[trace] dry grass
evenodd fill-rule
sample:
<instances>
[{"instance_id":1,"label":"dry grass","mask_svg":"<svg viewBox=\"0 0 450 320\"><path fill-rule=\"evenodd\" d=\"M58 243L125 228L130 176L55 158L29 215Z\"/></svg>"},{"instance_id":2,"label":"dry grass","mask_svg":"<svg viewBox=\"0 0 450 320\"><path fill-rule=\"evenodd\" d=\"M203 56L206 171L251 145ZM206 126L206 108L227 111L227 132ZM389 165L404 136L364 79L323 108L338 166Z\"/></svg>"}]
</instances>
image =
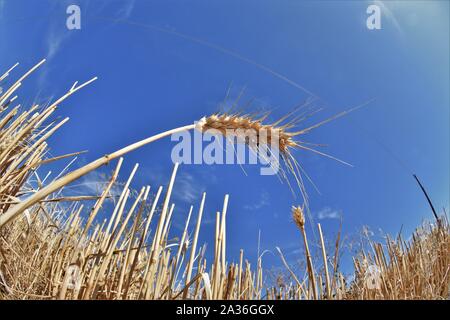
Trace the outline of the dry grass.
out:
<instances>
[{"instance_id":1,"label":"dry grass","mask_svg":"<svg viewBox=\"0 0 450 320\"><path fill-rule=\"evenodd\" d=\"M431 299L448 298L449 245L449 227L446 219L442 219L440 224L419 229L410 241L388 239L385 246L372 242L372 252L363 251L355 260L355 280L348 286L338 268L340 242L338 237L332 259L327 254L320 225L318 225L322 263L315 267L312 260L305 228L305 218L301 207L293 207L293 218L301 233L306 254L306 275L303 279L294 273L281 256L295 282L269 288L263 279L262 256L253 268L241 249L238 263L228 263L226 255L226 221L229 197L225 196L222 208L216 212L216 231L213 252L213 261L207 261L205 255L206 246L199 246L198 242L206 198L205 192L196 207L190 207L183 231L179 238L170 238L174 209L171 197L178 169L176 163L167 186L160 186L155 192L145 185L136 193L129 187L138 169L137 164L127 179L118 198L112 196L112 191L118 183L124 154L176 132L195 129L205 130L214 128L226 136L226 129L266 128L278 130L280 151L291 171L297 166L289 152L290 148L303 148L293 138L317 126L294 132L288 132L295 120L283 125L286 117L272 124L262 124L266 117L258 118L235 114L218 114L202 119L199 123L178 128L153 136L125 147L68 173L68 167L53 181L40 177L37 170L45 164L76 155L76 153L49 158L46 140L58 130L68 119L54 121L51 116L66 98L93 81L95 78L79 86L75 84L65 95L47 107L31 106L28 110L15 105L15 93L25 79L41 65L43 61L19 79L0 96L0 299L304 299ZM94 170L113 161L118 159L108 181L100 195L65 196L61 193L67 185ZM378 287L372 289L366 278L375 266L379 271L381 280ZM16 66L0 77L0 81L6 79ZM102 221L99 216L109 217Z\"/></svg>"},{"instance_id":2,"label":"dry grass","mask_svg":"<svg viewBox=\"0 0 450 320\"><path fill-rule=\"evenodd\" d=\"M279 283L277 287L267 288L267 298L272 299L344 299L348 300L373 299L449 299L450 259L450 227L447 219L444 215L435 223L424 222L413 234L409 241L405 241L400 234L395 240L387 236L384 243L369 240L368 248L360 250L359 254L353 257L355 271L350 284L346 284L345 277L338 269L340 243L340 235L337 236L334 256L327 256L320 223L317 226L320 239L320 245L323 261L318 264L318 268L314 268L304 225L304 215L301 207L292 207L293 219L301 232L305 248L306 270L306 276L301 280L294 275L292 283ZM334 271L329 274L329 266Z\"/></svg>"},{"instance_id":3,"label":"dry grass","mask_svg":"<svg viewBox=\"0 0 450 320\"><path fill-rule=\"evenodd\" d=\"M405 241L400 234L396 239L387 238L385 244L371 242L369 252L362 251L359 256L354 258L355 274L356 279L351 285L347 293L349 299L449 299L450 246L449 227L448 221L444 215L437 224L425 223L416 230L409 241ZM379 280L378 287L374 288L368 287L367 283L374 271L379 274Z\"/></svg>"}]
</instances>

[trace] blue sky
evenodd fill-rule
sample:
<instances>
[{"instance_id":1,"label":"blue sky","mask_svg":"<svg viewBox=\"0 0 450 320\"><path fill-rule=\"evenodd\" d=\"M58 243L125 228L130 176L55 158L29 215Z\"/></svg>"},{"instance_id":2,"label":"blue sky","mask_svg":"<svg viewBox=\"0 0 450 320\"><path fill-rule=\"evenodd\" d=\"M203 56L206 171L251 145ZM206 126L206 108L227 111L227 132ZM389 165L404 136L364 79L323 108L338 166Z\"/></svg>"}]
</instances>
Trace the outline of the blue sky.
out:
<instances>
[{"instance_id":1,"label":"blue sky","mask_svg":"<svg viewBox=\"0 0 450 320\"><path fill-rule=\"evenodd\" d=\"M449 5L446 1L395 1L376 2L382 9L382 30L368 30L366 9L373 1L92 1L0 0L0 67L5 70L18 61L22 72L45 57L49 60L21 89L20 100L23 105L61 95L77 80L82 81L98 75L99 80L66 101L57 113L62 116L70 116L70 120L51 141L52 155L89 149L80 159L80 165L152 134L190 123L217 110L231 84L231 95L235 97L245 87L244 100L256 99L248 111L273 110L272 119L276 120L313 94L318 98L314 105L325 109L299 127L313 124L343 110L374 99L368 106L321 127L302 138L308 141L328 145L321 150L353 164L352 168L307 152L299 151L294 154L321 191L320 195L307 183L313 220L322 224L326 236L331 242L339 227L338 216L343 215L343 232L351 238L366 224L375 232L397 233L402 226L406 236L424 219L433 217L411 174L416 173L422 179L437 208L449 207ZM300 203L300 197L294 198L289 188L275 177L258 175L259 167L245 166L246 175L238 165L185 165L180 167L175 187L175 227L183 222L191 203L198 209L201 191L208 192L201 241L211 243L214 236L214 214L221 208L224 194L230 193L227 254L234 260L242 247L250 259L256 258L259 229L261 233L261 250L268 249L275 253L266 255L265 266L281 265L274 246L282 248L290 262L302 257L300 235L291 218L290 207ZM167 183L172 167L170 152L175 143L167 139L145 147L128 155L121 175L124 180L136 162L141 164L133 187L150 184L155 192L158 185ZM66 30L66 8L71 3L81 7L81 30ZM265 66L307 90L303 90L256 65Z\"/></svg>"}]
</instances>

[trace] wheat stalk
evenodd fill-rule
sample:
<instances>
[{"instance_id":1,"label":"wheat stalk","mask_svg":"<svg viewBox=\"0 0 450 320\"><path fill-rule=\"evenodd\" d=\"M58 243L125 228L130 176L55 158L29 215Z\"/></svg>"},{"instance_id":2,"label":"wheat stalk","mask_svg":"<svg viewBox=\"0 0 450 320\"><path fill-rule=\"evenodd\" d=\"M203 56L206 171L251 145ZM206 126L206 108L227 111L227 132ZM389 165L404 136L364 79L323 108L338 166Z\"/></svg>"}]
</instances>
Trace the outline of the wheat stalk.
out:
<instances>
[{"instance_id":1,"label":"wheat stalk","mask_svg":"<svg viewBox=\"0 0 450 320\"><path fill-rule=\"evenodd\" d=\"M311 286L312 286L312 291L314 299L318 299L316 280L315 274L313 266L310 252L307 238L305 228L305 218L303 212L303 208L299 206L292 206L292 214L294 221L299 228L302 234L305 248L307 263L308 274Z\"/></svg>"}]
</instances>

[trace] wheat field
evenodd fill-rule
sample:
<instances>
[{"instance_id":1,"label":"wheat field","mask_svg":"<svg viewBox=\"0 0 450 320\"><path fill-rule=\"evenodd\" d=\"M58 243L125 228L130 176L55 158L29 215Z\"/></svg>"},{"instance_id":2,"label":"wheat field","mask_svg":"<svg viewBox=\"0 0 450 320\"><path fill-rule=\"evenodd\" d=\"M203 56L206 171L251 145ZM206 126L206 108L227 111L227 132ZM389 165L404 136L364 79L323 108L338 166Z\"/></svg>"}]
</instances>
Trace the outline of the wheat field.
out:
<instances>
[{"instance_id":1,"label":"wheat field","mask_svg":"<svg viewBox=\"0 0 450 320\"><path fill-rule=\"evenodd\" d=\"M49 156L50 147L46 141L58 131L69 119L59 119L54 116L55 110L69 97L95 80L94 78L80 85L76 82L63 96L47 106L32 105L27 107L19 106L16 94L26 79L43 64L43 60L19 78L0 95L0 299L109 299L113 300L142 299L289 299L448 299L449 293L450 246L449 225L445 214L432 223L423 223L407 241L401 235L386 239L384 243L371 241L369 246L353 257L354 267L353 280L348 284L339 267L341 245L340 232L335 240L334 252L327 252L321 225L317 224L321 260L313 260L305 224L304 206L295 205L290 213L301 235L305 264L304 276L294 273L279 249L281 259L289 276L289 282L266 283L261 255L253 265L241 249L238 261L228 261L226 256L228 195L224 196L223 206L216 209L215 244L208 247L198 241L207 194L192 205L188 213L183 232L174 239L170 237L174 207L171 197L180 165L175 164L167 185L156 187L145 185L134 191L130 186L137 173L137 163L129 176L124 178L120 175L124 157L129 152L180 131L216 129L226 135L226 128L243 128L269 126L280 131L279 146L286 174L298 175L295 160L289 151L293 148L308 148L295 141L294 137L310 130L290 131L294 123L281 124L284 119L268 125L264 117L236 114L215 114L204 118L195 125L188 125L157 134L124 147L74 170L66 167L53 181L38 174L53 162L76 157L79 153L67 154L54 157ZM111 174L99 195L64 196L61 191L73 182L105 165L111 166ZM0 77L1 82L15 72L17 63ZM213 261L206 260L206 250L211 250ZM118 185L121 191L117 194L112 192Z\"/></svg>"}]
</instances>

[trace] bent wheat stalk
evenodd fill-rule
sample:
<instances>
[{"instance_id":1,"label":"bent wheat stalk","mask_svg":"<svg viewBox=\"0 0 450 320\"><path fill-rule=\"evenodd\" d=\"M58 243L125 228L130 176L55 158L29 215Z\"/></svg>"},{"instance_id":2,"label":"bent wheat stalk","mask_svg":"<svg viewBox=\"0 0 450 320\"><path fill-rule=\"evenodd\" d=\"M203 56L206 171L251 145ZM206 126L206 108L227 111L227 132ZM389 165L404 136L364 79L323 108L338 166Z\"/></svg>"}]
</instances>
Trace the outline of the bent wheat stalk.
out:
<instances>
[{"instance_id":1,"label":"bent wheat stalk","mask_svg":"<svg viewBox=\"0 0 450 320\"><path fill-rule=\"evenodd\" d=\"M278 147L282 157L290 172L292 172L300 186L303 186L298 176L299 175L298 164L292 156L290 152L292 148L301 148L315 151L314 149L304 146L299 142L294 140L295 136L301 134L310 130L310 128L295 132L286 131L294 125L292 122L284 125L280 125L286 118L285 116L273 124L262 124L268 115L258 118L247 115L225 114L214 114L208 117L203 118L194 124L184 126L163 132L134 143L112 153L104 156L80 168L69 173L48 185L20 203L16 205L0 216L0 228L13 219L27 208L35 204L57 190L96 169L107 164L111 161L148 144L168 136L181 132L196 129L203 132L213 129L217 130L227 138L230 130L236 131L240 129L253 129L256 134L256 147L260 146L261 140L259 133L265 130L268 134L266 143L269 144L272 137L275 131L277 132L278 142ZM339 116L349 112L347 111L338 115Z\"/></svg>"},{"instance_id":2,"label":"bent wheat stalk","mask_svg":"<svg viewBox=\"0 0 450 320\"><path fill-rule=\"evenodd\" d=\"M247 126L250 122L250 117L233 118L230 123L229 117L218 117L214 115L203 119L195 124L188 125L163 132L129 145L110 154L104 156L78 169L71 172L48 185L12 208L2 215L0 215L0 228L13 219L27 208L35 204L57 190L96 169L108 163L112 160L122 156L143 146L165 137L169 136L173 134L197 128L199 130L203 132L212 127L220 128L221 127L229 127L233 124L237 130L239 125L243 126L243 121ZM282 145L286 146L290 141L287 136L283 136L284 141ZM260 127L259 120L255 120L252 125Z\"/></svg>"}]
</instances>

